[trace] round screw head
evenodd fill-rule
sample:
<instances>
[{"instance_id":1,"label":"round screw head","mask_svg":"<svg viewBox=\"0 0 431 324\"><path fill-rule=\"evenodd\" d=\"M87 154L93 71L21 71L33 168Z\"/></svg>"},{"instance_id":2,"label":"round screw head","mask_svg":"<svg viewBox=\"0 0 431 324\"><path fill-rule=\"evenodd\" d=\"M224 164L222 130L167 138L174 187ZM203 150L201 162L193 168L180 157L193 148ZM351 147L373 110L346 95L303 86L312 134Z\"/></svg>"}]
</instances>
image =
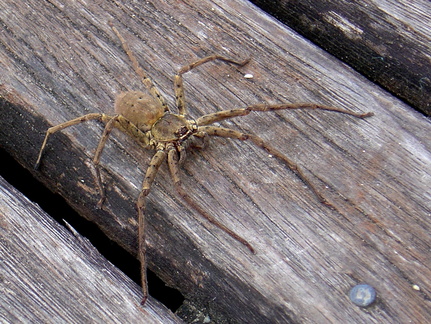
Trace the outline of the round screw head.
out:
<instances>
[{"instance_id":1,"label":"round screw head","mask_svg":"<svg viewBox=\"0 0 431 324\"><path fill-rule=\"evenodd\" d=\"M367 284L361 284L354 286L350 291L349 296L351 301L356 305L362 307L367 307L372 304L375 300L376 296L376 292L374 288L371 286Z\"/></svg>"}]
</instances>

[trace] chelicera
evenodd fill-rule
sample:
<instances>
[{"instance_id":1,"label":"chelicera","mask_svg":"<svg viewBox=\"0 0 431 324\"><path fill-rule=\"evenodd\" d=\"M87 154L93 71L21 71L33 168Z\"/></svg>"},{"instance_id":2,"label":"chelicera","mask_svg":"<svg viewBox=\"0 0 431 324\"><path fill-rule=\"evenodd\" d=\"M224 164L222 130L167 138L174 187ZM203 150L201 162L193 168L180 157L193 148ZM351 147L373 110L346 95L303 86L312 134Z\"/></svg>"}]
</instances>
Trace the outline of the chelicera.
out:
<instances>
[{"instance_id":1,"label":"chelicera","mask_svg":"<svg viewBox=\"0 0 431 324\"><path fill-rule=\"evenodd\" d=\"M364 118L374 115L370 113L356 113L334 107L316 104L305 103L293 104L256 104L243 108L219 111L193 119L188 116L184 98L183 75L193 69L203 64L218 60L241 67L250 61L236 61L220 55L212 55L198 60L181 68L174 78L174 87L178 113L171 112L161 94L140 66L135 56L124 39L115 27L111 25L113 30L120 40L123 48L131 61L135 71L140 77L148 92L130 91L118 95L115 102L115 115L109 115L102 113L91 113L63 123L48 129L40 150L35 167L38 168L48 139L52 134L71 126L90 120L98 120L106 125L94 155L93 161L95 168L95 178L101 196L97 206L101 208L106 197L99 169L100 158L111 131L116 128L134 138L143 148L155 150L146 172L141 191L137 199L139 244L138 251L141 267L142 286L143 296L142 303L145 303L148 296L146 273L145 213L146 199L159 168L163 161L167 160L171 177L175 188L178 194L203 217L249 249L254 254L254 249L249 242L211 216L205 208L195 203L183 188L180 177L180 162L184 159L186 149L195 146L200 146L206 138L215 136L251 142L282 161L291 170L306 184L322 203L327 203L325 199L305 176L301 169L292 161L279 151L255 135L219 126L213 126L214 123L235 117L244 116L256 111L262 112L293 109L317 109L346 114L358 118Z\"/></svg>"}]
</instances>

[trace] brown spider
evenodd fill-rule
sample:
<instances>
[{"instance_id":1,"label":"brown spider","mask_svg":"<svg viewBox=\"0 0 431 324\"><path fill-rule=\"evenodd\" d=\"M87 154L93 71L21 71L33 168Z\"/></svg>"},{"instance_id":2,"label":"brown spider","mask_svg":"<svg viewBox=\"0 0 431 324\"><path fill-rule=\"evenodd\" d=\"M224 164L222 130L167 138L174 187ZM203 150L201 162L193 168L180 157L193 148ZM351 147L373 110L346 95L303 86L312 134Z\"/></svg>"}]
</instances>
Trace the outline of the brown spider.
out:
<instances>
[{"instance_id":1,"label":"brown spider","mask_svg":"<svg viewBox=\"0 0 431 324\"><path fill-rule=\"evenodd\" d=\"M39 166L49 135L66 128L90 120L98 120L106 125L93 159L96 173L95 179L100 192L100 199L97 205L101 208L106 197L100 174L99 165L101 155L112 128L116 128L129 135L145 148L156 150L148 167L137 202L138 218L138 240L139 244L138 253L141 265L142 290L143 294L142 305L146 301L148 294L146 270L145 220L144 216L145 206L145 199L149 192L158 170L163 161L167 159L168 165L175 189L181 197L203 217L255 253L253 247L243 238L216 220L203 208L195 203L183 188L179 174L179 164L184 158L185 150L196 140L201 140L209 136L216 136L241 140L248 140L282 161L306 184L322 203L329 205L324 198L307 178L298 166L284 155L257 136L218 126L211 126L211 124L230 118L247 115L253 111L271 111L287 109L318 109L332 111L346 114L359 118L365 118L373 115L373 113L360 114L329 106L308 103L290 104L259 104L251 105L245 108L220 111L202 116L194 120L188 116L185 105L182 75L205 63L218 60L233 64L241 67L247 64L249 60L238 62L222 56L214 55L203 58L181 68L175 77L174 84L178 114L170 112L164 99L140 66L136 58L124 39L115 27L110 24L113 30L120 40L124 49L150 95L139 91L128 91L117 96L115 103L116 115L111 116L101 113L91 113L55 126L48 129L39 153L35 168Z\"/></svg>"}]
</instances>

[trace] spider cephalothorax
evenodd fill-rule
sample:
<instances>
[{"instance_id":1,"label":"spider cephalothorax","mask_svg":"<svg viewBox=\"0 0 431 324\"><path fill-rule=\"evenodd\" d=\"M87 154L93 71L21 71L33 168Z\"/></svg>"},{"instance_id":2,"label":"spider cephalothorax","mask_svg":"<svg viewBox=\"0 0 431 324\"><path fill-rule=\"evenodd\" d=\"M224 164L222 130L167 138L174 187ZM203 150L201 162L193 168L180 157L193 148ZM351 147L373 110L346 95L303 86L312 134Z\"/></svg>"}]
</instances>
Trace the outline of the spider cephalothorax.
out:
<instances>
[{"instance_id":1,"label":"spider cephalothorax","mask_svg":"<svg viewBox=\"0 0 431 324\"><path fill-rule=\"evenodd\" d=\"M101 208L106 197L100 174L99 165L101 154L112 129L116 128L129 135L146 149L152 149L156 151L151 160L147 170L137 202L139 229L138 227L139 243L138 251L141 264L141 269L143 296L142 304L147 299L148 291L146 278L145 237L145 199L149 192L158 170L162 162L167 160L172 180L176 190L181 197L203 217L241 243L254 253L253 247L243 238L212 217L204 208L194 202L183 188L179 174L179 165L185 156L185 149L190 145L212 136L216 136L235 139L244 141L248 140L282 161L290 169L311 189L321 202L328 204L325 199L307 178L296 164L283 154L257 136L211 124L235 117L244 116L254 111L270 111L292 109L317 109L331 111L345 114L360 118L370 117L373 113L355 113L329 106L306 103L292 104L256 104L243 108L220 111L202 116L194 120L186 115L182 77L183 74L205 63L217 60L233 64L242 67L250 60L240 62L218 55L214 55L203 58L181 68L175 77L174 86L178 113L170 112L162 96L139 65L128 45L116 28L111 26L119 38L125 51L131 60L135 70L148 90L149 94L139 91L128 91L117 96L115 104L116 115L111 116L101 113L91 113L63 123L48 129L40 150L35 167L39 166L48 139L50 135L65 128L90 120L98 120L104 123L105 127L93 159L96 173L96 180L100 193L100 199L97 205Z\"/></svg>"},{"instance_id":2,"label":"spider cephalothorax","mask_svg":"<svg viewBox=\"0 0 431 324\"><path fill-rule=\"evenodd\" d=\"M179 145L196 132L198 127L195 120L190 119L183 115L175 114L165 110L163 106L152 97L140 91L131 91L120 94L117 98L115 104L115 111L123 118L119 119L119 123L118 128L124 132L129 133L133 138L137 138L140 143L145 147L149 146L154 149L158 143L167 142L175 143Z\"/></svg>"}]
</instances>

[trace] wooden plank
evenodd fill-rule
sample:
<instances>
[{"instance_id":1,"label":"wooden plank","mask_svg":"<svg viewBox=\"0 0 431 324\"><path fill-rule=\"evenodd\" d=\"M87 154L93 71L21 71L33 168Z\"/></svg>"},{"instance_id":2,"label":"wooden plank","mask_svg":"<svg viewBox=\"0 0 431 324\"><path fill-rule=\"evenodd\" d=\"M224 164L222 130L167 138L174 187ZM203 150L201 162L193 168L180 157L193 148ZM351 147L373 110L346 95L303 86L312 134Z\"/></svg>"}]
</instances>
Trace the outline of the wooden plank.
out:
<instances>
[{"instance_id":1,"label":"wooden plank","mask_svg":"<svg viewBox=\"0 0 431 324\"><path fill-rule=\"evenodd\" d=\"M298 32L351 66L374 82L382 86L414 107L427 115L431 115L431 48L431 2L426 0L403 2L380 0L368 0L357 2L313 0L299 1L277 0L272 1L258 0L250 0L255 4L276 17Z\"/></svg>"},{"instance_id":2,"label":"wooden plank","mask_svg":"<svg viewBox=\"0 0 431 324\"><path fill-rule=\"evenodd\" d=\"M5 323L84 323L88 322L109 323L140 323L144 317L146 323L183 323L156 300L150 299L147 307L142 308L139 303L140 290L138 286L105 259L100 254L86 239L75 232L74 235L56 222L29 200L0 177L0 257L1 261L0 274L1 280L0 291L0 322Z\"/></svg>"},{"instance_id":3,"label":"wooden plank","mask_svg":"<svg viewBox=\"0 0 431 324\"><path fill-rule=\"evenodd\" d=\"M368 322L372 323L423 322L431 316L428 305L430 286L429 230L430 224L429 186L431 158L430 123L408 107L244 1L192 1L171 3L166 1L138 3L125 1L118 5L104 0L94 4L28 1L25 8L11 1L1 3L0 18L5 28L1 38L1 98L0 144L28 169L34 163L45 131L48 127L90 112L111 112L115 94L124 89L143 89L118 41L107 24L110 19L124 35L146 70L167 98L172 98L172 76L182 65L214 52L238 58L252 57L252 63L241 69L221 64L209 65L186 75L187 98L191 116L262 102L318 102L356 111L374 111L376 116L365 121L326 112L299 112L263 113L233 120L224 125L262 136L304 168L310 179L338 210L332 210L320 204L309 190L285 166L250 144L214 139L205 150L189 154L184 166L183 181L192 196L213 215L251 242L257 251L255 256L219 230L201 220L196 213L175 195L166 167L162 167L148 200L149 246L150 267L170 285L176 287L198 308L205 306L210 314L221 314L233 321L252 323ZM62 194L82 215L98 224L108 236L131 252L136 252L136 223L134 205L151 152L143 151L129 139L116 132L104 153L102 163L109 199L102 211L94 209L98 196L93 183L91 160L102 128L93 122L64 131L52 138L39 172L33 172L52 189ZM366 311L353 305L346 294L357 282L367 282L376 288L379 301ZM252 79L242 78L245 73L254 74ZM412 284L418 285L422 290L412 290Z\"/></svg>"}]
</instances>

